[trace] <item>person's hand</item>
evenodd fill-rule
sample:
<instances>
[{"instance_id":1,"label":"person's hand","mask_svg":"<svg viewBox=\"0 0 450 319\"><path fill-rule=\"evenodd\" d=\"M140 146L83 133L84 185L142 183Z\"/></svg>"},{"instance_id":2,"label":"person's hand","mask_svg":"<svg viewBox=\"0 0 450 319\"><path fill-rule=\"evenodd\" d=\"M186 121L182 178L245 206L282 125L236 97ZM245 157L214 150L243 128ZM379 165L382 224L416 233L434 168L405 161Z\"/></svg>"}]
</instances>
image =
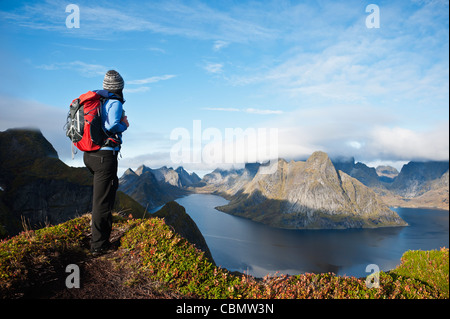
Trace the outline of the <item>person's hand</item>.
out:
<instances>
[{"instance_id":1,"label":"person's hand","mask_svg":"<svg viewBox=\"0 0 450 319\"><path fill-rule=\"evenodd\" d=\"M126 116L122 118L122 122L128 127L129 127L129 123L127 117L128 116Z\"/></svg>"}]
</instances>

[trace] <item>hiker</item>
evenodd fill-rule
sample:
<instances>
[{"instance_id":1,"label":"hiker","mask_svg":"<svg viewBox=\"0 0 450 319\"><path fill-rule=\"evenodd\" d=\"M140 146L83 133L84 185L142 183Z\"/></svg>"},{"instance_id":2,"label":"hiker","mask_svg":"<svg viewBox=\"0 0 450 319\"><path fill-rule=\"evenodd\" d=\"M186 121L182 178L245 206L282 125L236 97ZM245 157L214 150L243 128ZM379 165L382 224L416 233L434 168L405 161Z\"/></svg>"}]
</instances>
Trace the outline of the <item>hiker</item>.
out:
<instances>
[{"instance_id":1,"label":"hiker","mask_svg":"<svg viewBox=\"0 0 450 319\"><path fill-rule=\"evenodd\" d=\"M101 115L102 127L108 136L105 143L99 150L91 151L85 151L83 159L86 166L93 175L93 196L92 219L91 228L92 232L91 247L91 253L95 255L99 255L106 252L111 248L109 239L112 227L112 211L118 186L118 179L117 175L118 163L118 155L122 141L122 133L128 128L129 124L124 112L123 107L124 100L123 95L124 81L121 75L115 70L109 70L105 75L103 82L103 90L96 91L96 93L108 99L102 104Z\"/></svg>"}]
</instances>

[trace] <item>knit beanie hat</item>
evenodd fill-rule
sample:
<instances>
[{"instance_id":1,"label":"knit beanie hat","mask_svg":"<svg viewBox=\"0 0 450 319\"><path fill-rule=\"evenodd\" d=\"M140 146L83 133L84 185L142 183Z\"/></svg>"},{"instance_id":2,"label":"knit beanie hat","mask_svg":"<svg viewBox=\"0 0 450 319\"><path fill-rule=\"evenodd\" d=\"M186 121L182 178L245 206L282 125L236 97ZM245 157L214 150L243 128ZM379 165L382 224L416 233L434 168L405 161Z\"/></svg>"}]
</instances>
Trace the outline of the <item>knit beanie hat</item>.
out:
<instances>
[{"instance_id":1,"label":"knit beanie hat","mask_svg":"<svg viewBox=\"0 0 450 319\"><path fill-rule=\"evenodd\" d=\"M124 81L120 74L117 71L113 70L109 70L105 75L103 82L103 89L110 91L115 91L122 90L124 87Z\"/></svg>"}]
</instances>

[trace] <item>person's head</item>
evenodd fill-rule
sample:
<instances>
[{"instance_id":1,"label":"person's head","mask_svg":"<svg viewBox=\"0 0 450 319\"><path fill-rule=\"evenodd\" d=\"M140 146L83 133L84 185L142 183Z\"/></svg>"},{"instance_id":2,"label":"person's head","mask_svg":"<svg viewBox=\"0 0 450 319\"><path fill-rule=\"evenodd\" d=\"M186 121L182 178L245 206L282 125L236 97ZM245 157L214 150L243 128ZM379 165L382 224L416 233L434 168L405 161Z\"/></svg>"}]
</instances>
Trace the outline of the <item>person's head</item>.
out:
<instances>
[{"instance_id":1,"label":"person's head","mask_svg":"<svg viewBox=\"0 0 450 319\"><path fill-rule=\"evenodd\" d=\"M113 70L109 70L105 75L103 82L103 89L115 94L120 94L118 95L123 96L122 89L123 91L124 85L124 81L122 77L117 71Z\"/></svg>"}]
</instances>

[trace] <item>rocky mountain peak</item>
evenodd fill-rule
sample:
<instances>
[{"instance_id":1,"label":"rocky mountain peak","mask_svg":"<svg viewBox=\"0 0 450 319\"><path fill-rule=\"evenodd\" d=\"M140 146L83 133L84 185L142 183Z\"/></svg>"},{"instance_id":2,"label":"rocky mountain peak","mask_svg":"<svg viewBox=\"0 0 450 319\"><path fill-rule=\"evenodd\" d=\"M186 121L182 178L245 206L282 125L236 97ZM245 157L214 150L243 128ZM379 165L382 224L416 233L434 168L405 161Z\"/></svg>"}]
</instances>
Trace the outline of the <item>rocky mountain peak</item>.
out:
<instances>
[{"instance_id":1,"label":"rocky mountain peak","mask_svg":"<svg viewBox=\"0 0 450 319\"><path fill-rule=\"evenodd\" d=\"M306 164L306 169L313 170L323 173L328 174L336 175L336 170L327 153L320 151L316 151L307 159Z\"/></svg>"},{"instance_id":2,"label":"rocky mountain peak","mask_svg":"<svg viewBox=\"0 0 450 319\"><path fill-rule=\"evenodd\" d=\"M138 167L135 172L136 175L140 176L146 173L147 172L151 172L152 170L148 167L144 165L142 165Z\"/></svg>"},{"instance_id":3,"label":"rocky mountain peak","mask_svg":"<svg viewBox=\"0 0 450 319\"><path fill-rule=\"evenodd\" d=\"M239 191L228 192L231 201L226 205L218 208L222 211L259 221L273 226L285 228L350 228L392 226L401 226L405 225L404 221L379 200L374 192L360 182L343 172L338 173L327 154L319 151L312 154L306 162L296 161L287 162L283 160L278 162L278 168L274 174L258 174L250 181L234 179L243 183Z\"/></svg>"},{"instance_id":4,"label":"rocky mountain peak","mask_svg":"<svg viewBox=\"0 0 450 319\"><path fill-rule=\"evenodd\" d=\"M128 168L124 173L125 176L129 175L133 176L137 176L137 174L130 168Z\"/></svg>"}]
</instances>

